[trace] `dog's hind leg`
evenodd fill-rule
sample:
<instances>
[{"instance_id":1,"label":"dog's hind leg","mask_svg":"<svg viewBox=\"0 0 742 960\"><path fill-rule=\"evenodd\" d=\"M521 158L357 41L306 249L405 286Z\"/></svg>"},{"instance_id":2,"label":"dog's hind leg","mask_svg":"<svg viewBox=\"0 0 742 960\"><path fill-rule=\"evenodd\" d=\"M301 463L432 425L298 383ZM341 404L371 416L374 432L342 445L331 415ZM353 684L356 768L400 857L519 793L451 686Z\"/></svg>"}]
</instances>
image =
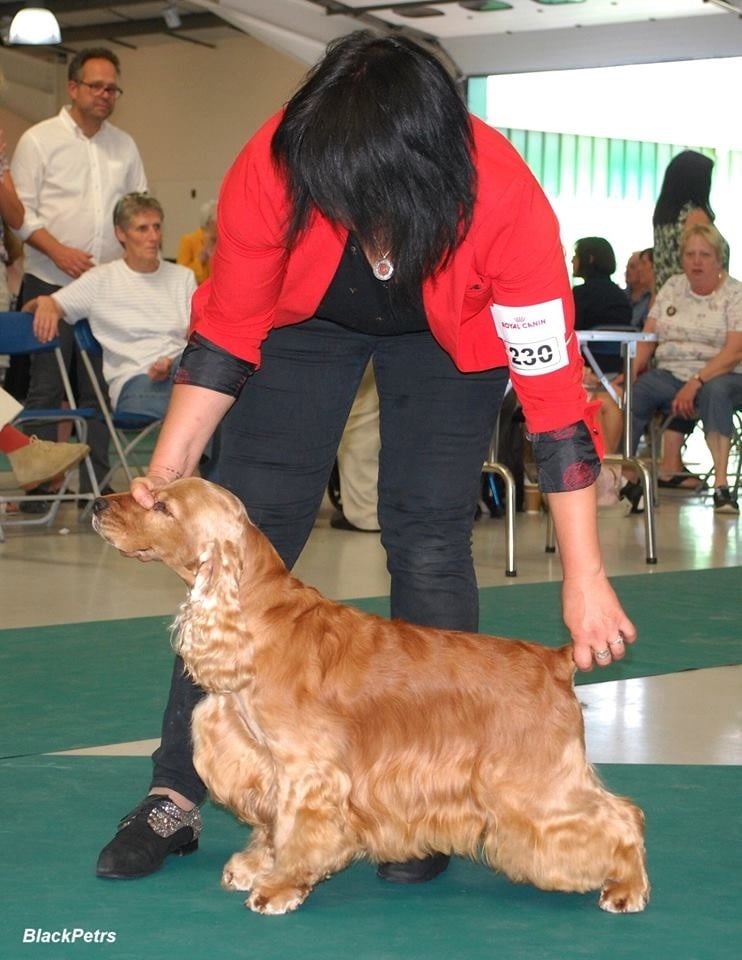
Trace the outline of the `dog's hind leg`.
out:
<instances>
[{"instance_id":1,"label":"dog's hind leg","mask_svg":"<svg viewBox=\"0 0 742 960\"><path fill-rule=\"evenodd\" d=\"M604 809L604 815L609 822L605 832L604 841L608 846L611 865L606 875L599 902L600 907L608 912L619 913L641 912L649 901L650 886L646 870L646 858L644 844L644 816L641 810L628 799L610 795Z\"/></svg>"},{"instance_id":2,"label":"dog's hind leg","mask_svg":"<svg viewBox=\"0 0 742 960\"><path fill-rule=\"evenodd\" d=\"M646 872L643 836L643 816L639 808L626 799L612 795L597 784L588 789L567 789L547 812L542 801L524 795L521 803L514 807L502 808L496 824L485 837L484 850L487 861L515 881L528 882L542 889L580 892L601 889L600 905L602 909L618 913L639 912L646 906L650 889Z\"/></svg>"}]
</instances>

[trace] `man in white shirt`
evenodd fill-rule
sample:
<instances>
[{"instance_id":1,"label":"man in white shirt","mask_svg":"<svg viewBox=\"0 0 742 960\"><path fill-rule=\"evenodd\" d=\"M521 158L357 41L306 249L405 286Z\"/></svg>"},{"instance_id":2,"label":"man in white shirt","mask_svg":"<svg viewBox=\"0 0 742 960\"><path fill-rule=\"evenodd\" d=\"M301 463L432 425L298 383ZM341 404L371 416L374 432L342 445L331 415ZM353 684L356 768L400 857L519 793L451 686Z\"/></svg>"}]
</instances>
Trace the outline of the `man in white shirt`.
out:
<instances>
[{"instance_id":1,"label":"man in white shirt","mask_svg":"<svg viewBox=\"0 0 742 960\"><path fill-rule=\"evenodd\" d=\"M23 308L35 312L34 332L44 343L57 336L61 318L72 324L85 317L103 350L103 372L115 409L163 418L168 404L174 375L186 343L190 317L190 302L196 287L195 277L189 268L159 260L163 213L158 201L150 195L134 193L123 196L114 209L115 234L124 251L123 258L93 268L51 296L41 295Z\"/></svg>"},{"instance_id":2,"label":"man in white shirt","mask_svg":"<svg viewBox=\"0 0 742 960\"><path fill-rule=\"evenodd\" d=\"M95 266L120 257L121 249L113 230L112 214L115 203L125 193L148 189L140 155L132 137L107 122L122 91L119 85L120 64L115 54L102 47L80 50L68 67L68 91L71 103L55 117L34 125L21 136L11 163L12 175L26 215L17 235L26 243L26 267L22 295L25 301L56 291ZM58 406L62 398L62 385L53 354L38 354L33 357L27 407L33 409ZM92 421L89 434L92 462L99 478L107 471L107 434L103 425ZM97 406L84 376L78 378L78 401L81 406ZM71 331L62 329L62 349L69 364L75 350ZM84 487L88 477L82 476L80 484Z\"/></svg>"}]
</instances>

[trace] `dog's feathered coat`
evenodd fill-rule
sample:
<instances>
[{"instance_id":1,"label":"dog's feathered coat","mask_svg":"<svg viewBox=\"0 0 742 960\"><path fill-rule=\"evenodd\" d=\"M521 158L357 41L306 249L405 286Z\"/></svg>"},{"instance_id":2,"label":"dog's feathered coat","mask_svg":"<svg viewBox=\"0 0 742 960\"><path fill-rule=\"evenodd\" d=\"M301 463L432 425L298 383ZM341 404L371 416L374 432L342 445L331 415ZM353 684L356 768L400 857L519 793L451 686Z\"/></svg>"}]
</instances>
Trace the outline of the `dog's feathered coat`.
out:
<instances>
[{"instance_id":1,"label":"dog's feathered coat","mask_svg":"<svg viewBox=\"0 0 742 960\"><path fill-rule=\"evenodd\" d=\"M224 868L223 883L227 888L251 891L246 905L262 913L278 914L297 908L317 883L360 856L379 861L402 861L440 851L484 860L513 879L564 892L601 889L600 906L612 912L642 911L649 895L643 840L643 814L634 804L605 790L586 759L581 711L572 687L573 667L570 652L502 638L423 628L370 615L331 601L290 575L266 537L249 520L240 502L226 490L202 480L184 478L159 490L153 510L142 509L128 493L98 500L94 522L99 533L128 556L163 560L192 588L175 623L174 644L193 677L208 692L192 717L196 768L215 799L254 827L247 849L234 855Z\"/></svg>"}]
</instances>

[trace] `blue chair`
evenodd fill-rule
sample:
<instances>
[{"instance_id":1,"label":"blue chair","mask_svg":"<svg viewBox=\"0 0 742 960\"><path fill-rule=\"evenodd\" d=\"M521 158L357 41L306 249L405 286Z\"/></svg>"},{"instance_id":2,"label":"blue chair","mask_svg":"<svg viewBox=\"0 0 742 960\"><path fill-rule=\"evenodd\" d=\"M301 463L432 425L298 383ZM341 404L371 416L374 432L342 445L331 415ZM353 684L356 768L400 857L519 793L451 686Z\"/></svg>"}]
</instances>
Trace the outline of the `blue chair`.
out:
<instances>
[{"instance_id":1,"label":"blue chair","mask_svg":"<svg viewBox=\"0 0 742 960\"><path fill-rule=\"evenodd\" d=\"M77 408L58 338L44 344L37 339L33 331L33 314L16 311L0 312L0 354L13 356L55 351L68 407L45 409L23 409L13 421L14 426L28 428L43 424L71 423L79 442L87 442L87 423L99 414L93 408ZM85 498L92 502L100 493L90 458L86 457L81 465L87 469L91 484L91 493L80 494L68 488L75 468L67 472L58 491L40 494L31 494L6 488L0 491L0 505L11 503L16 504L36 502L46 502L50 507L41 514L14 514L0 513L0 541L4 540L2 526L33 525L49 526L55 521L61 503Z\"/></svg>"},{"instance_id":2,"label":"blue chair","mask_svg":"<svg viewBox=\"0 0 742 960\"><path fill-rule=\"evenodd\" d=\"M76 342L79 349L82 361L96 396L117 457L111 459L111 469L101 481L100 486L105 489L116 470L121 466L130 484L135 474L142 474L145 465L135 459L137 450L146 438L159 429L163 419L122 410L111 410L106 391L103 390L90 358L102 356L102 347L93 334L88 321L84 319L75 323L73 329Z\"/></svg>"}]
</instances>

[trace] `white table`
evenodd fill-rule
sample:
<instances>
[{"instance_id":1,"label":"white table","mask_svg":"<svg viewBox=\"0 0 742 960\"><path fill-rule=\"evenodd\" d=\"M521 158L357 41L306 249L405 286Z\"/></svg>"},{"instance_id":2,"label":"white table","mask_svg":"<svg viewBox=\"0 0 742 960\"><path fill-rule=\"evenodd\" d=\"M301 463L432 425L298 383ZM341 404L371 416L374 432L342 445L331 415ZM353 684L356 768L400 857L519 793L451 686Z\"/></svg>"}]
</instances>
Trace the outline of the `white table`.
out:
<instances>
[{"instance_id":1,"label":"white table","mask_svg":"<svg viewBox=\"0 0 742 960\"><path fill-rule=\"evenodd\" d=\"M622 451L625 459L633 460L631 428L631 396L633 384L633 366L639 342L657 342L657 334L637 331L596 329L576 332L583 354L601 384L624 413L624 425ZM624 387L623 398L617 393L610 381L601 369L590 348L590 344L598 342L620 343L624 362Z\"/></svg>"},{"instance_id":2,"label":"white table","mask_svg":"<svg viewBox=\"0 0 742 960\"><path fill-rule=\"evenodd\" d=\"M628 463L635 469L642 482L645 507L644 515L645 523L646 563L657 564L654 505L654 484L652 476L645 463L634 456L632 432L632 405L633 367L637 351L637 344L641 342L657 342L657 334L639 331L595 329L576 332L583 354L601 384L622 410L624 423L621 454L607 455L606 459L618 459L623 463ZM617 343L621 345L624 364L623 396L618 395L610 381L601 369L590 348L591 343Z\"/></svg>"}]
</instances>

